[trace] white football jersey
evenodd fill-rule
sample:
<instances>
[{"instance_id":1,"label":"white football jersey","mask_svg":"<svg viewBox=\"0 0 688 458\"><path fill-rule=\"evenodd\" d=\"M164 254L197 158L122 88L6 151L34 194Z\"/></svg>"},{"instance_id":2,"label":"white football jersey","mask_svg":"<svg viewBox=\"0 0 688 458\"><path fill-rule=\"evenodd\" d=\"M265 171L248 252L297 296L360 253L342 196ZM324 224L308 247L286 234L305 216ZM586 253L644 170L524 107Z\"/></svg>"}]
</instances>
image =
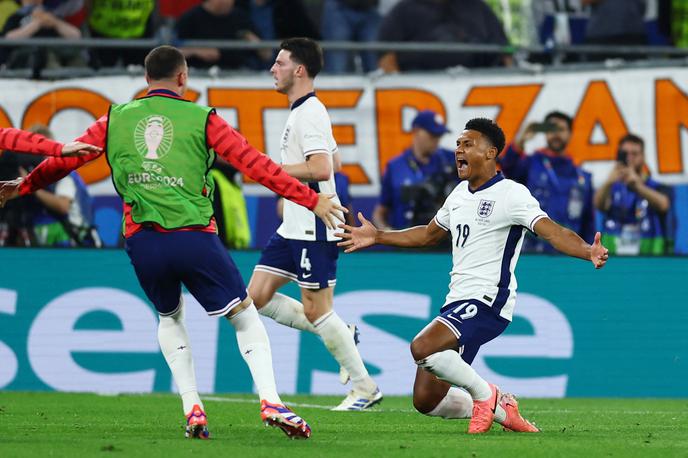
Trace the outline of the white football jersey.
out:
<instances>
[{"instance_id":1,"label":"white football jersey","mask_svg":"<svg viewBox=\"0 0 688 458\"><path fill-rule=\"evenodd\" d=\"M325 105L312 93L296 101L293 105L282 135L280 144L281 160L283 164L293 164L305 162L307 157L312 154L326 152L332 164L332 155L337 151L337 146L333 136L331 122ZM287 239L314 241L338 241L334 234L338 230L329 230L317 216L306 208L285 199L283 210L283 221L276 233ZM318 193L335 194L334 201L339 204L334 179L333 171L328 180L307 184Z\"/></svg>"},{"instance_id":2,"label":"white football jersey","mask_svg":"<svg viewBox=\"0 0 688 458\"><path fill-rule=\"evenodd\" d=\"M519 256L526 229L533 231L534 223L548 216L540 207L538 202L525 186L505 178L500 173L474 192L470 190L467 181L461 181L448 197L434 219L439 226L451 232L453 266L450 276L449 291L444 305L460 300L477 299L492 307L505 319L511 320L516 296L517 283L514 272Z\"/></svg>"}]
</instances>

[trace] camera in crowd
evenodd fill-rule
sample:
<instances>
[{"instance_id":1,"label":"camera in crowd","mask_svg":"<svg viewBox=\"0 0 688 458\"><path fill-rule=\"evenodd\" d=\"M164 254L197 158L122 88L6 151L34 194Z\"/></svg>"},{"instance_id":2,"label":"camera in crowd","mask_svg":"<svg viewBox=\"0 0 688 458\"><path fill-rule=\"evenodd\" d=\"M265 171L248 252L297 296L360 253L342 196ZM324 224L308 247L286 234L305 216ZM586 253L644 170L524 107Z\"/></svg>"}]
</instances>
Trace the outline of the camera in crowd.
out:
<instances>
[{"instance_id":1,"label":"camera in crowd","mask_svg":"<svg viewBox=\"0 0 688 458\"><path fill-rule=\"evenodd\" d=\"M446 164L440 172L426 177L423 181L403 186L400 193L401 201L409 207L406 213L407 227L426 224L433 218L448 196L457 184L457 178L456 171L452 164Z\"/></svg>"}]
</instances>

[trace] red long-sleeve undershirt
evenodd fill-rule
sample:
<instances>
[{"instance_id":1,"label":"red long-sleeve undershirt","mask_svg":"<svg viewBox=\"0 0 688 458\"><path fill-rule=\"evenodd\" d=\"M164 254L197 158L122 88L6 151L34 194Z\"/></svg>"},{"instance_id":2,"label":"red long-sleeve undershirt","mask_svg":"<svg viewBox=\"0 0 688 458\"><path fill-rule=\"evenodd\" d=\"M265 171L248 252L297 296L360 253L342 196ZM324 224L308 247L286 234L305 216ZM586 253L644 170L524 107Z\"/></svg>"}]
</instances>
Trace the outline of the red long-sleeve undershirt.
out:
<instances>
[{"instance_id":1,"label":"red long-sleeve undershirt","mask_svg":"<svg viewBox=\"0 0 688 458\"><path fill-rule=\"evenodd\" d=\"M284 197L311 210L315 208L318 200L317 193L285 172L266 155L252 147L243 136L230 126L219 115L212 113L209 117L206 129L207 146L212 149L237 169L267 188ZM86 156L64 157L52 157L39 164L24 180L19 189L19 194L24 195L33 192L59 180L82 165L98 157L101 153L94 153ZM105 149L106 145L108 116L105 115L92 124L77 141L88 143ZM124 203L125 237L131 236L142 228L131 219L129 205ZM196 228L186 229L216 232L214 219L210 225L200 229ZM161 228L154 226L156 230L165 231Z\"/></svg>"},{"instance_id":2,"label":"red long-sleeve undershirt","mask_svg":"<svg viewBox=\"0 0 688 458\"><path fill-rule=\"evenodd\" d=\"M35 154L49 156L61 156L63 144L47 138L36 133L29 132L14 128L0 128L0 149L14 151L24 153Z\"/></svg>"}]
</instances>

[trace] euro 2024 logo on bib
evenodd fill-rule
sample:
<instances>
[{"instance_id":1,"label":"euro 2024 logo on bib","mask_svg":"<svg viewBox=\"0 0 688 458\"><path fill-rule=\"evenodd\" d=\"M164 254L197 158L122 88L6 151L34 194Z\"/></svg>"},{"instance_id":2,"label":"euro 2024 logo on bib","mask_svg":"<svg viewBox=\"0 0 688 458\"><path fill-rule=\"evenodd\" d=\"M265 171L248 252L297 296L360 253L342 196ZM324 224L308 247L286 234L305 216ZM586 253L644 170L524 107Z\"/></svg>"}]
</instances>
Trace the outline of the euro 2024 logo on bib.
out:
<instances>
[{"instance_id":1,"label":"euro 2024 logo on bib","mask_svg":"<svg viewBox=\"0 0 688 458\"><path fill-rule=\"evenodd\" d=\"M486 218L490 216L493 211L495 201L481 199L477 211L478 215L482 218Z\"/></svg>"},{"instance_id":2,"label":"euro 2024 logo on bib","mask_svg":"<svg viewBox=\"0 0 688 458\"><path fill-rule=\"evenodd\" d=\"M169 153L173 140L173 126L170 120L166 117L162 115L151 115L138 122L134 132L134 140L137 151L147 160L156 160L160 159Z\"/></svg>"}]
</instances>

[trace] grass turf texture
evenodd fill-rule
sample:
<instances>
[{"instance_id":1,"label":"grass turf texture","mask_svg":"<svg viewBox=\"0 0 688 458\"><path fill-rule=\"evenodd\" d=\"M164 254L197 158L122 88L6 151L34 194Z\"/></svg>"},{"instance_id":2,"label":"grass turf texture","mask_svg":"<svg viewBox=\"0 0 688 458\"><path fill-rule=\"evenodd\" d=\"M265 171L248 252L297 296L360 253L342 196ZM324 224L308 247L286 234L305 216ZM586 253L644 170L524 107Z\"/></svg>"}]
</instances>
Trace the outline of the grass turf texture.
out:
<instances>
[{"instance_id":1,"label":"grass turf texture","mask_svg":"<svg viewBox=\"0 0 688 458\"><path fill-rule=\"evenodd\" d=\"M179 399L173 395L105 396L86 394L0 392L0 456L4 458L16 457L77 456L143 456L147 458L185 456L239 456L243 458L266 456L324 457L353 456L360 458L383 456L420 457L529 457L576 456L659 457L688 456L688 400L589 399L525 400L521 401L521 411L544 430L539 434L520 434L504 432L496 424L489 433L477 436L466 435L467 420L446 420L424 416L413 411L410 397L388 397L370 413L329 412L325 407L336 405L342 397L322 396L288 396L285 400L312 425L314 435L307 441L289 440L280 430L264 427L260 421L256 398L244 395L209 396L205 402L211 434L211 441L184 439Z\"/></svg>"}]
</instances>

